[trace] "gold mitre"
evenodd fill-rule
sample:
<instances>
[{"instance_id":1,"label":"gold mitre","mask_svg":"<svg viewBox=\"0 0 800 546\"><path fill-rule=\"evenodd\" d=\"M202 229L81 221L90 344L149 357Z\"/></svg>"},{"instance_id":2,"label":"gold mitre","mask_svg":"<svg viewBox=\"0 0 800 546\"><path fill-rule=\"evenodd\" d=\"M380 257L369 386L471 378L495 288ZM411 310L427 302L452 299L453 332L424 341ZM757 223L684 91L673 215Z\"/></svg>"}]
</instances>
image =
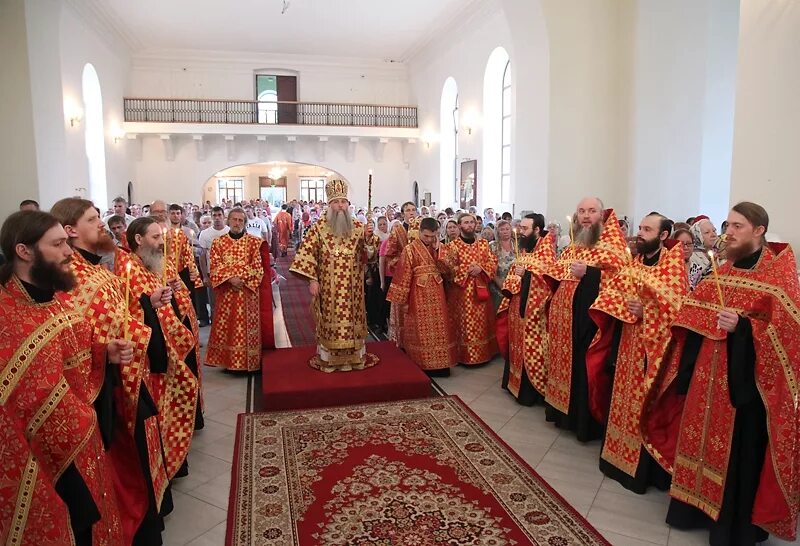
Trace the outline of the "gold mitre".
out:
<instances>
[{"instance_id":1,"label":"gold mitre","mask_svg":"<svg viewBox=\"0 0 800 546\"><path fill-rule=\"evenodd\" d=\"M325 187L326 194L328 203L336 199L347 199L349 202L348 195L348 186L346 181L342 180L330 180Z\"/></svg>"}]
</instances>

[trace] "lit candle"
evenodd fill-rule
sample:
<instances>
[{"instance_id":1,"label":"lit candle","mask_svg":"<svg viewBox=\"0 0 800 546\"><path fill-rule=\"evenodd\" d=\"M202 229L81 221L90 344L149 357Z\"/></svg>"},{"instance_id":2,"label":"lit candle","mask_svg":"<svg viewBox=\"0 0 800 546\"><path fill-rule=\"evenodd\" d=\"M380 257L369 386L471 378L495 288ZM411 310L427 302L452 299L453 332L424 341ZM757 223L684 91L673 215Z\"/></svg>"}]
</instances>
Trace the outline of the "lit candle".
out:
<instances>
[{"instance_id":1,"label":"lit candle","mask_svg":"<svg viewBox=\"0 0 800 546\"><path fill-rule=\"evenodd\" d=\"M163 270L162 274L163 278L163 282L166 286L167 282L167 267L168 263L167 252L167 228L162 228L163 248Z\"/></svg>"},{"instance_id":2,"label":"lit candle","mask_svg":"<svg viewBox=\"0 0 800 546\"><path fill-rule=\"evenodd\" d=\"M574 229L573 227L572 216L568 215L567 214L566 218L569 225L570 239L570 244L571 246L574 242Z\"/></svg>"},{"instance_id":3,"label":"lit candle","mask_svg":"<svg viewBox=\"0 0 800 546\"><path fill-rule=\"evenodd\" d=\"M131 268L132 264L130 261L126 264L125 287L124 312L123 333L123 339L127 341L130 340L129 331L129 320L130 316L129 311L130 282Z\"/></svg>"},{"instance_id":4,"label":"lit candle","mask_svg":"<svg viewBox=\"0 0 800 546\"><path fill-rule=\"evenodd\" d=\"M514 245L515 257L517 258L519 257L518 236L517 232L517 228L514 228L513 231L514 241Z\"/></svg>"},{"instance_id":5,"label":"lit candle","mask_svg":"<svg viewBox=\"0 0 800 546\"><path fill-rule=\"evenodd\" d=\"M721 307L724 309L725 308L725 304L719 278L718 270L715 253L711 250L709 250L708 253L711 261L713 274L714 276Z\"/></svg>"},{"instance_id":6,"label":"lit candle","mask_svg":"<svg viewBox=\"0 0 800 546\"><path fill-rule=\"evenodd\" d=\"M176 228L175 230L175 234L173 246L173 251L175 254L175 260L176 272L180 272L180 259L179 246L178 248L179 242L179 237L180 229Z\"/></svg>"},{"instance_id":7,"label":"lit candle","mask_svg":"<svg viewBox=\"0 0 800 546\"><path fill-rule=\"evenodd\" d=\"M628 275L627 277L629 281L628 284L634 283L634 286L627 286L632 292L636 292L635 282L633 279L637 271L634 269L632 275ZM628 262L631 268L635 267L634 266L634 262L632 252L629 247L626 246L626 253L628 257Z\"/></svg>"}]
</instances>

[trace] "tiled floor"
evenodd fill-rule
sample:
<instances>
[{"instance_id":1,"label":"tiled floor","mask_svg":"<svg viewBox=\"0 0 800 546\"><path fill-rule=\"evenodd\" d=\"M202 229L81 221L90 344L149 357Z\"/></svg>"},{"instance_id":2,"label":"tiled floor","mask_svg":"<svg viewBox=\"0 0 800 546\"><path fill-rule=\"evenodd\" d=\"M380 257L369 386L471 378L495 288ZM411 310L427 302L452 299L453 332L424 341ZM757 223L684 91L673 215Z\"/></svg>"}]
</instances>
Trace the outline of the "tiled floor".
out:
<instances>
[{"instance_id":1,"label":"tiled floor","mask_svg":"<svg viewBox=\"0 0 800 546\"><path fill-rule=\"evenodd\" d=\"M509 394L501 389L502 362L498 361L476 369L455 368L450 378L436 379L446 393L458 395L532 467L614 545L625 546L649 546L655 545L686 546L707 544L707 533L673 531L664 522L668 501L666 494L654 490L643 496L630 493L613 481L605 478L598 469L599 443L579 444L570 433L562 433L544 419L544 410L540 407L528 408L519 406ZM223 546L236 414L245 411L247 378L231 376L212 368L204 368L204 379L206 428L196 433L189 458L190 476L176 482L174 489L175 511L167 518L164 536L166 546ZM285 347L287 338L280 311L276 313L276 340ZM786 543L771 538L767 545L776 546ZM203 328L203 337L207 338L209 328Z\"/></svg>"}]
</instances>

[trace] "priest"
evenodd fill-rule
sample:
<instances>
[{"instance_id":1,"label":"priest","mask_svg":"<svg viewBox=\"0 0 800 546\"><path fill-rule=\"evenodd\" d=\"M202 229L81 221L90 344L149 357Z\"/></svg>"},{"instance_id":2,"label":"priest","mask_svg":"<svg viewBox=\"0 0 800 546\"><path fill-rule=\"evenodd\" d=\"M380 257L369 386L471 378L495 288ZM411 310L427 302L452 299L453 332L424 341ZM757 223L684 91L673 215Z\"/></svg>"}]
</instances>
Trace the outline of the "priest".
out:
<instances>
[{"instance_id":1,"label":"priest","mask_svg":"<svg viewBox=\"0 0 800 546\"><path fill-rule=\"evenodd\" d=\"M253 372L261 369L261 337L259 289L264 272L261 253L262 238L247 233L245 226L247 216L242 208L234 208L229 211L227 221L230 232L214 240L211 247L210 264L210 275L216 303L215 320L212 324L206 359L207 365L222 367L232 371Z\"/></svg>"},{"instance_id":2,"label":"priest","mask_svg":"<svg viewBox=\"0 0 800 546\"><path fill-rule=\"evenodd\" d=\"M502 293L508 299L509 351L504 385L520 404L529 406L544 400L546 377L545 365L547 353L546 309L552 293L549 285L542 276L556 260L556 247L554 237L544 230L543 219L540 215L530 214L521 220L519 228L518 254L502 287Z\"/></svg>"},{"instance_id":3,"label":"priest","mask_svg":"<svg viewBox=\"0 0 800 546\"><path fill-rule=\"evenodd\" d=\"M400 258L405 247L419 236L419 228L421 219L418 215L416 205L409 200L402 205L401 210L403 216L402 223L397 223L393 228L386 243L385 256L386 267L388 271L393 271ZM404 315L390 305L389 312L389 338L394 341L400 348L404 347L403 335ZM392 276L387 292L393 280Z\"/></svg>"},{"instance_id":4,"label":"priest","mask_svg":"<svg viewBox=\"0 0 800 546\"><path fill-rule=\"evenodd\" d=\"M277 246L280 256L287 256L288 248L290 241L291 234L293 230L293 220L291 215L287 210L287 205L283 204L280 211L276 215L274 222L277 235Z\"/></svg>"},{"instance_id":5,"label":"priest","mask_svg":"<svg viewBox=\"0 0 800 546\"><path fill-rule=\"evenodd\" d=\"M107 366L103 387L95 403L104 443L116 470L118 497L126 499L121 508L123 530L127 542L135 544L156 544L160 542L163 522L159 514L167 486L162 454L157 409L144 380L147 373L146 354L151 332L149 327L126 316L123 284L120 279L100 264L101 255L115 251L116 246L106 230L92 202L78 198L65 198L56 203L50 211L60 222L68 236L68 242L74 251L70 266L76 281L74 288L65 293L69 302L92 328L94 343L107 344L113 339L130 339L134 355L130 363Z\"/></svg>"},{"instance_id":6,"label":"priest","mask_svg":"<svg viewBox=\"0 0 800 546\"><path fill-rule=\"evenodd\" d=\"M800 374L800 339L797 334L800 311L800 292L795 255L787 244L766 244L765 236L770 220L763 206L743 201L732 208L727 217L727 263L719 268L719 274L704 278L685 302L672 326L672 337L647 395L641 427L646 446L663 467L672 472L671 500L666 523L677 528L709 528L711 545L753 545L767 540L768 532L788 541L795 541L800 497L800 474L797 470L798 436L798 396L795 378Z\"/></svg>"},{"instance_id":7,"label":"priest","mask_svg":"<svg viewBox=\"0 0 800 546\"><path fill-rule=\"evenodd\" d=\"M661 214L651 213L640 222L636 240L637 258L629 260L616 276L602 286L598 297L588 312L598 327L598 334L587 354L587 367L596 372L589 375L596 380L589 385L591 414L601 423L607 422L599 465L602 472L633 492L643 495L650 485L666 491L669 487L670 476L650 456L642 445L640 433L640 418L644 396L647 369L659 360L669 338L669 326L676 315L688 290L687 274L681 245L665 244L671 232L671 222ZM606 386L610 380L613 384L609 400Z\"/></svg>"},{"instance_id":8,"label":"priest","mask_svg":"<svg viewBox=\"0 0 800 546\"><path fill-rule=\"evenodd\" d=\"M187 457L194 431L199 395L198 378L187 364L195 345L194 334L180 319L173 293L181 288L182 283L172 269L165 270L163 230L154 218L144 217L133 220L126 233L132 253L118 253L115 263L115 273L127 283L128 304L132 317L150 328L151 334L147 349L147 374L145 382L158 408L167 480L188 475Z\"/></svg>"},{"instance_id":9,"label":"priest","mask_svg":"<svg viewBox=\"0 0 800 546\"><path fill-rule=\"evenodd\" d=\"M458 362L453 330L448 312L442 275L445 266L438 260L438 221L429 217L421 220L418 238L405 247L396 266L392 284L386 298L405 316L404 329L407 355L423 370L437 376L448 376L450 368Z\"/></svg>"},{"instance_id":10,"label":"priest","mask_svg":"<svg viewBox=\"0 0 800 546\"><path fill-rule=\"evenodd\" d=\"M352 218L349 212L348 187L344 180L331 180L325 186L328 205L326 214L311 227L304 237L290 268L290 272L308 281L314 312L317 343L317 353L308 364L325 372L360 370L378 363L377 356L367 353L365 341L367 334L364 291L364 275L366 258L364 226L357 220Z\"/></svg>"},{"instance_id":11,"label":"priest","mask_svg":"<svg viewBox=\"0 0 800 546\"><path fill-rule=\"evenodd\" d=\"M463 213L458 216L460 237L442 248L440 252L448 272L449 283L448 304L456 333L458 352L458 362L467 365L478 365L490 361L499 351L496 339L495 324L495 315L489 292L488 285L494 277L497 269L497 257L491 250L487 240L477 237L475 232L476 220L475 215Z\"/></svg>"},{"instance_id":12,"label":"priest","mask_svg":"<svg viewBox=\"0 0 800 546\"><path fill-rule=\"evenodd\" d=\"M105 452L93 405L103 385L107 364L128 365L133 355L131 344L117 338L102 344L94 340L91 325L63 298L63 292L71 290L76 282L69 266L73 252L67 242L68 236L56 218L42 211L21 211L8 216L0 231L0 249L8 261L0 269L0 379L0 404L4 426L0 427L0 444L4 452L0 466L0 507L0 534L5 544L75 544L81 546L96 544L124 545L117 497L113 488L114 472Z\"/></svg>"},{"instance_id":13,"label":"priest","mask_svg":"<svg viewBox=\"0 0 800 546\"><path fill-rule=\"evenodd\" d=\"M589 309L597 297L601 282L615 275L625 262L627 245L613 210L605 210L600 198L588 197L580 201L571 220L571 244L544 275L554 292L548 313L548 345L547 384L545 390L546 418L558 427L575 431L579 441L584 442L602 437L602 425L593 418L590 411L588 385L591 380L588 376L586 353L598 328L589 315Z\"/></svg>"}]
</instances>

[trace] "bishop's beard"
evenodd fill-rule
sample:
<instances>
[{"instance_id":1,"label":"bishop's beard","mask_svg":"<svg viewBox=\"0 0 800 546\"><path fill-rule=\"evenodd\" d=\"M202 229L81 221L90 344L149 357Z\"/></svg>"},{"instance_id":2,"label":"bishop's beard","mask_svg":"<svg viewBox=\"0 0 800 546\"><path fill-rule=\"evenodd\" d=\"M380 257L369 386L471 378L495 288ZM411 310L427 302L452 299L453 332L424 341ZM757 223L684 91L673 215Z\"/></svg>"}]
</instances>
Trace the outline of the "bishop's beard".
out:
<instances>
[{"instance_id":1,"label":"bishop's beard","mask_svg":"<svg viewBox=\"0 0 800 546\"><path fill-rule=\"evenodd\" d=\"M34 247L34 260L30 272L31 282L36 286L43 289L52 289L58 291L67 292L74 288L76 281L74 274L70 271L64 271L60 266L69 263L71 259L66 259L59 265L46 261L38 249Z\"/></svg>"},{"instance_id":2,"label":"bishop's beard","mask_svg":"<svg viewBox=\"0 0 800 546\"><path fill-rule=\"evenodd\" d=\"M140 247L137 252L138 255L147 269L152 273L159 277L162 275L164 266L163 259L163 251L160 247L152 248Z\"/></svg>"},{"instance_id":3,"label":"bishop's beard","mask_svg":"<svg viewBox=\"0 0 800 546\"><path fill-rule=\"evenodd\" d=\"M588 227L584 227L580 224L575 227L575 241L578 245L586 247L592 247L596 245L599 240L603 227L603 223L597 222Z\"/></svg>"},{"instance_id":4,"label":"bishop's beard","mask_svg":"<svg viewBox=\"0 0 800 546\"><path fill-rule=\"evenodd\" d=\"M353 224L349 214L345 211L337 211L330 207L327 211L327 221L332 232L337 237L347 238L351 235L353 228Z\"/></svg>"}]
</instances>

